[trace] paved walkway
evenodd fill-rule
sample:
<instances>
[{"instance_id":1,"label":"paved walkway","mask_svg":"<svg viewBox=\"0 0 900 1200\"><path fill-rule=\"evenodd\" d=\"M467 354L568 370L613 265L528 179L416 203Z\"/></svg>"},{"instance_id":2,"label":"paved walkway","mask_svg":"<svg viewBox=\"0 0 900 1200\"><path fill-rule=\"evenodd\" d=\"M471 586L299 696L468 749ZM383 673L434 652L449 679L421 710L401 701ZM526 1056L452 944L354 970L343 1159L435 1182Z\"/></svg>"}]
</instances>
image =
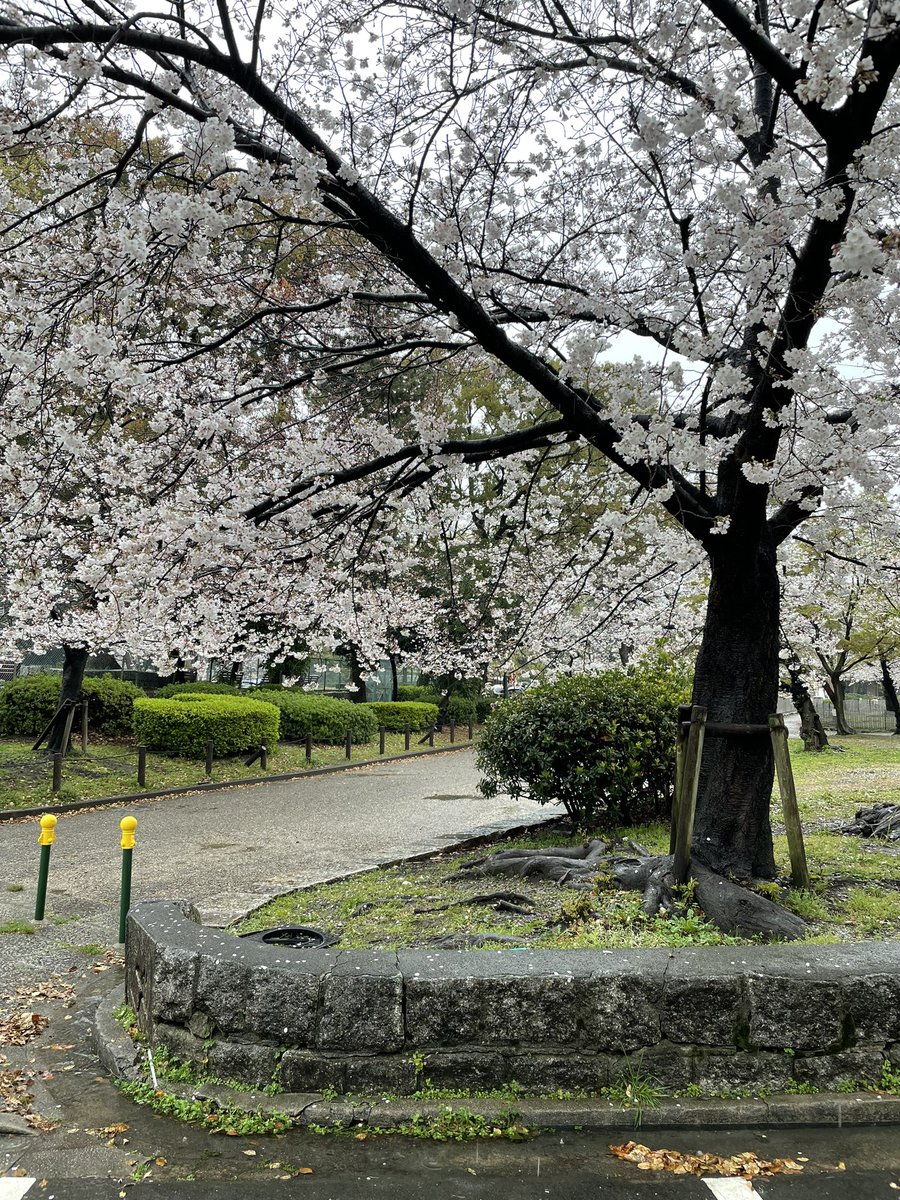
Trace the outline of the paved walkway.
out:
<instances>
[{"instance_id":1,"label":"paved walkway","mask_svg":"<svg viewBox=\"0 0 900 1200\"><path fill-rule=\"evenodd\" d=\"M120 861L119 820L128 812L138 820L132 898L187 897L197 905L206 923L225 925L278 894L401 858L436 851L464 839L558 816L561 810L500 796L488 801L477 793L478 775L470 749L307 778L161 799L60 817L52 856L46 920L35 936L0 934L0 979L6 986L14 979L67 968L93 945L110 943L116 939ZM33 916L38 859L37 821L0 825L0 923Z\"/></svg>"}]
</instances>

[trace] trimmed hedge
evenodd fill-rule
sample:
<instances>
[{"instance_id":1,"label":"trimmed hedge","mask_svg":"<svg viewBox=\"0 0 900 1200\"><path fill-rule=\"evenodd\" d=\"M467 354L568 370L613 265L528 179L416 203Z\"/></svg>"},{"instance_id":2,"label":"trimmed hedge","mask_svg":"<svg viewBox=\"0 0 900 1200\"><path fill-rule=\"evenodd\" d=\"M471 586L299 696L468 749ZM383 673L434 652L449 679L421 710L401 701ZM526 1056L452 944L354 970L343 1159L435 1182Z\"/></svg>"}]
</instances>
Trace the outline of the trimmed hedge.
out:
<instances>
[{"instance_id":1,"label":"trimmed hedge","mask_svg":"<svg viewBox=\"0 0 900 1200\"><path fill-rule=\"evenodd\" d=\"M399 701L397 702L373 702L366 705L374 714L378 725L392 732L402 732L407 724L413 731L422 731L437 723L439 712L437 704Z\"/></svg>"},{"instance_id":2,"label":"trimmed hedge","mask_svg":"<svg viewBox=\"0 0 900 1200\"><path fill-rule=\"evenodd\" d=\"M339 745L345 741L348 729L355 745L370 742L377 732L378 722L370 705L354 703L287 689L277 691L262 689L254 692L254 696L278 707L281 712L282 737L292 741L301 741L310 735L314 742Z\"/></svg>"},{"instance_id":3,"label":"trimmed hedge","mask_svg":"<svg viewBox=\"0 0 900 1200\"><path fill-rule=\"evenodd\" d=\"M398 685L397 690L398 702L408 702L427 703L441 706L443 699L441 693L432 687L424 685Z\"/></svg>"},{"instance_id":4,"label":"trimmed hedge","mask_svg":"<svg viewBox=\"0 0 900 1200\"><path fill-rule=\"evenodd\" d=\"M172 683L159 688L156 693L157 698L171 698L185 693L202 694L227 695L235 696L247 693L235 685L225 683L197 681L185 683Z\"/></svg>"},{"instance_id":5,"label":"trimmed hedge","mask_svg":"<svg viewBox=\"0 0 900 1200\"><path fill-rule=\"evenodd\" d=\"M207 740L213 739L215 756L221 757L242 753L264 743L272 750L279 737L280 714L278 707L261 699L225 695L181 694L170 699L141 699L135 702L133 725L135 736L148 747L201 758L205 753Z\"/></svg>"},{"instance_id":6,"label":"trimmed hedge","mask_svg":"<svg viewBox=\"0 0 900 1200\"><path fill-rule=\"evenodd\" d=\"M0 688L0 734L8 736L37 735L45 728L58 707L61 685L61 676L53 674L34 674L14 678ZM127 736L131 733L133 702L147 694L132 683L109 676L86 676L83 682L82 693L89 703L89 724L91 729L116 737Z\"/></svg>"}]
</instances>

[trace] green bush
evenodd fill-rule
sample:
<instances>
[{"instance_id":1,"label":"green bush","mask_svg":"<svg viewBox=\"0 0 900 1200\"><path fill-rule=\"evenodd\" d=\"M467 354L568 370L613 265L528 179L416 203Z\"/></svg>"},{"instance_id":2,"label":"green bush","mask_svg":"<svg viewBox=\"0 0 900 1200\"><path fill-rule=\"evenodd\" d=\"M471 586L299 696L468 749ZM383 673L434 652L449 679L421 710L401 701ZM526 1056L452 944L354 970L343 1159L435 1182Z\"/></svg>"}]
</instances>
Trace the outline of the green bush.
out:
<instances>
[{"instance_id":1,"label":"green bush","mask_svg":"<svg viewBox=\"0 0 900 1200\"><path fill-rule=\"evenodd\" d=\"M422 731L434 725L438 721L439 710L437 704L414 702L373 702L366 705L374 714L377 724L392 732L402 732L407 724L413 731Z\"/></svg>"},{"instance_id":2,"label":"green bush","mask_svg":"<svg viewBox=\"0 0 900 1200\"><path fill-rule=\"evenodd\" d=\"M39 734L46 726L58 707L61 685L61 676L53 674L35 674L18 677L7 682L0 690L0 734L8 736ZM83 681L82 694L88 699L90 729L112 736L127 736L131 731L133 703L135 699L145 696L144 692L133 684L110 676L88 676Z\"/></svg>"},{"instance_id":3,"label":"green bush","mask_svg":"<svg viewBox=\"0 0 900 1200\"><path fill-rule=\"evenodd\" d=\"M274 690L261 689L253 695L278 707L281 712L282 737L292 741L303 741L309 735L314 742L338 745L344 743L348 730L355 745L370 742L377 732L378 723L369 705L310 694L290 689Z\"/></svg>"},{"instance_id":4,"label":"green bush","mask_svg":"<svg viewBox=\"0 0 900 1200\"><path fill-rule=\"evenodd\" d=\"M112 737L126 737L132 733L133 707L135 700L146 696L145 692L134 684L108 675L104 676L88 676L83 679L82 694L88 702L89 727Z\"/></svg>"},{"instance_id":5,"label":"green bush","mask_svg":"<svg viewBox=\"0 0 900 1200\"><path fill-rule=\"evenodd\" d=\"M567 677L529 691L495 706L486 724L477 752L477 763L484 776L479 788L486 797L505 791L516 797L526 794L541 804L558 801L580 826L590 828L602 818L629 823L661 816L670 811L674 781L677 705L686 699L682 679L660 670L640 670L630 675L611 670L596 676Z\"/></svg>"},{"instance_id":6,"label":"green bush","mask_svg":"<svg viewBox=\"0 0 900 1200\"><path fill-rule=\"evenodd\" d=\"M278 741L280 713L277 707L260 699L238 696L194 694L181 694L168 699L140 699L135 702L133 724L135 736L148 747L198 757L205 755L207 739L213 739L215 756L221 757L241 753L264 743L271 749Z\"/></svg>"},{"instance_id":7,"label":"green bush","mask_svg":"<svg viewBox=\"0 0 900 1200\"><path fill-rule=\"evenodd\" d=\"M443 697L440 692L430 686L422 685L399 685L397 689L398 702L412 702L433 704L439 707L443 702Z\"/></svg>"},{"instance_id":8,"label":"green bush","mask_svg":"<svg viewBox=\"0 0 900 1200\"><path fill-rule=\"evenodd\" d=\"M234 685L224 683L197 681L192 683L176 683L168 684L158 689L155 695L159 698L171 698L185 693L202 694L229 695L233 696L242 694L242 689Z\"/></svg>"},{"instance_id":9,"label":"green bush","mask_svg":"<svg viewBox=\"0 0 900 1200\"><path fill-rule=\"evenodd\" d=\"M458 724L465 724L471 719L474 723L482 724L490 714L492 707L492 700L486 696L472 697L454 694L443 701L441 709L442 718L447 721L452 720Z\"/></svg>"}]
</instances>

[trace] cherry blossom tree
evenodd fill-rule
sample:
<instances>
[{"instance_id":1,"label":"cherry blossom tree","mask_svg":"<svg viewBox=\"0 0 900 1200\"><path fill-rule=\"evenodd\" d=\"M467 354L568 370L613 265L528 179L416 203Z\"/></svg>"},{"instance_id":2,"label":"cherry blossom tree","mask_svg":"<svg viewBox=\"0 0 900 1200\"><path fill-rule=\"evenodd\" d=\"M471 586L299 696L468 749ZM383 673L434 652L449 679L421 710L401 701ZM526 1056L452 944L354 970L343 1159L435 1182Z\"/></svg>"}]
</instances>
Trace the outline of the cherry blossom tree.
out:
<instances>
[{"instance_id":1,"label":"cherry blossom tree","mask_svg":"<svg viewBox=\"0 0 900 1200\"><path fill-rule=\"evenodd\" d=\"M347 604L344 583L369 521L396 517L403 545L424 511L411 497L439 476L579 439L604 456L641 503L649 500L706 560L711 581L694 691L714 721L762 722L775 707L778 682L779 550L836 487L884 492L895 473L898 245L896 72L900 55L900 15L891 0L707 0L635 6L598 0L510 6L472 0L294 5L290 1L166 3L147 13L98 0L40 1L0 8L8 102L2 133L9 154L40 160L47 186L25 196L7 186L3 232L8 417L69 440L69 460L92 461L103 438L124 472L154 480L133 510L94 523L105 554L120 563L125 613L158 604L159 643L172 646L173 591L201 641L213 624L231 622L239 575L265 572L270 542L295 547L292 569L268 577L273 606ZM771 877L771 756L764 738L707 743L694 852L712 868ZM454 436L448 406L361 396L352 381L363 365L388 377L464 359L519 382L523 402L506 431ZM125 144L93 151L59 136L76 120L116 119ZM162 159L146 150L151 134L171 148Z\"/></svg>"}]
</instances>

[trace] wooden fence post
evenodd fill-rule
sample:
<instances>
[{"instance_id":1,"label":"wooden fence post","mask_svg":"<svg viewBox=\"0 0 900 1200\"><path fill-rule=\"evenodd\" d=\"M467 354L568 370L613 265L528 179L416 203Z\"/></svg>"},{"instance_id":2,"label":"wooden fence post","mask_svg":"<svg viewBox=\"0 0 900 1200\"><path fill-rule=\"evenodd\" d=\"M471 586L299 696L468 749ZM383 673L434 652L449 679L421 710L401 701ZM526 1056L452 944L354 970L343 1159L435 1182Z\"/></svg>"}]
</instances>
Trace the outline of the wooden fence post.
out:
<instances>
[{"instance_id":1,"label":"wooden fence post","mask_svg":"<svg viewBox=\"0 0 900 1200\"><path fill-rule=\"evenodd\" d=\"M795 888L809 890L810 882L801 823L788 745L788 733L781 714L770 715L768 722L771 734L776 770L791 864L792 881Z\"/></svg>"},{"instance_id":2,"label":"wooden fence post","mask_svg":"<svg viewBox=\"0 0 900 1200\"><path fill-rule=\"evenodd\" d=\"M684 754L681 793L679 797L673 872L676 885L685 884L690 864L693 830L707 711L705 707L693 706Z\"/></svg>"},{"instance_id":3,"label":"wooden fence post","mask_svg":"<svg viewBox=\"0 0 900 1200\"><path fill-rule=\"evenodd\" d=\"M678 705L677 712L675 785L670 828L670 840L669 853L673 855L675 851L679 804L682 787L685 749L687 742L687 733L683 726L691 720L691 705Z\"/></svg>"},{"instance_id":4,"label":"wooden fence post","mask_svg":"<svg viewBox=\"0 0 900 1200\"><path fill-rule=\"evenodd\" d=\"M82 703L81 722L81 740L82 752L86 755L88 748L88 700L84 699Z\"/></svg>"}]
</instances>

